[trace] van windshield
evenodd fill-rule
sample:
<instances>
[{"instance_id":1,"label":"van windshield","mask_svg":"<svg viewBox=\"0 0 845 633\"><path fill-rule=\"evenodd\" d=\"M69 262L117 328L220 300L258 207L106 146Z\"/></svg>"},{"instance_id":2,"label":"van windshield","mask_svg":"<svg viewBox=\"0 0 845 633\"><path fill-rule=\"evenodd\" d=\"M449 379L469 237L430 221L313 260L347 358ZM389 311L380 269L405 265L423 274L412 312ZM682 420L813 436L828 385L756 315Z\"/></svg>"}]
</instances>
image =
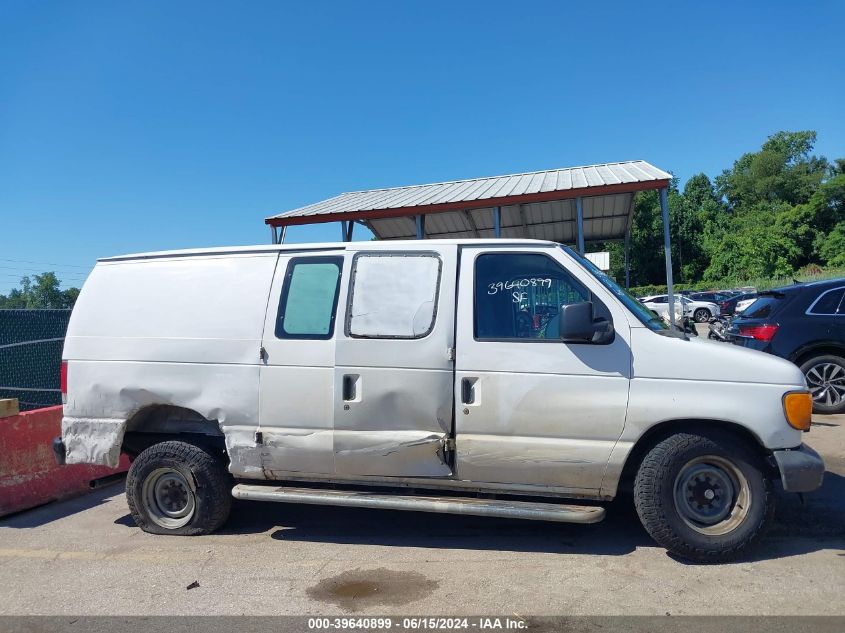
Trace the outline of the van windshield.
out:
<instances>
[{"instance_id":1,"label":"van windshield","mask_svg":"<svg viewBox=\"0 0 845 633\"><path fill-rule=\"evenodd\" d=\"M619 285L590 261L565 245L560 245L562 249L570 255L623 303L645 326L654 331L668 330L668 326L663 320L650 310L631 294Z\"/></svg>"}]
</instances>

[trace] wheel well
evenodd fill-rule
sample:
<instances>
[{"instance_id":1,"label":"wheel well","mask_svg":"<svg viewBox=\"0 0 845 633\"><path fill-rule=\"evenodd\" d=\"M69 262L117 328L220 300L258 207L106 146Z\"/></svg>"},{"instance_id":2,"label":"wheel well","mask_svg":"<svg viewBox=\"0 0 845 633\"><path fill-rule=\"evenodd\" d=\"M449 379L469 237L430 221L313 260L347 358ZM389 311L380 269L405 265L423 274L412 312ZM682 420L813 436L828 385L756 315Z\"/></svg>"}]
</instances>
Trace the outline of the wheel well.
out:
<instances>
[{"instance_id":1,"label":"wheel well","mask_svg":"<svg viewBox=\"0 0 845 633\"><path fill-rule=\"evenodd\" d=\"M197 412L186 408L169 405L151 405L138 410L127 422L121 449L132 458L150 446L167 440L179 440L201 447L214 455L225 456L225 438L217 422L206 418Z\"/></svg>"},{"instance_id":2,"label":"wheel well","mask_svg":"<svg viewBox=\"0 0 845 633\"><path fill-rule=\"evenodd\" d=\"M715 430L720 433L734 436L762 457L766 457L768 453L759 439L747 428L735 423L716 420L706 420L685 419L664 421L650 428L638 439L626 460L622 473L619 486L620 490L629 490L632 486L634 478L643 459L649 450L671 435L682 432L708 433Z\"/></svg>"},{"instance_id":3,"label":"wheel well","mask_svg":"<svg viewBox=\"0 0 845 633\"><path fill-rule=\"evenodd\" d=\"M812 358L817 356L832 355L841 357L845 356L845 349L840 348L833 346L823 346L814 348L802 352L792 361L799 367Z\"/></svg>"}]
</instances>

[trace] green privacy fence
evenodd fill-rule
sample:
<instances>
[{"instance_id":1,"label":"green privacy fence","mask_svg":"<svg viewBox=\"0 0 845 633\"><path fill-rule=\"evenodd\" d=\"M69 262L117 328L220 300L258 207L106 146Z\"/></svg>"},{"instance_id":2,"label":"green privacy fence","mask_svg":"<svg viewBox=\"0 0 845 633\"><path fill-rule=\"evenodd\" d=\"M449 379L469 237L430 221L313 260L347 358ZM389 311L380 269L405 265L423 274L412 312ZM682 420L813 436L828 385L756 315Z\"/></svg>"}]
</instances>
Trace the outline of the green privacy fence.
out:
<instances>
[{"instance_id":1,"label":"green privacy fence","mask_svg":"<svg viewBox=\"0 0 845 633\"><path fill-rule=\"evenodd\" d=\"M61 353L71 311L67 309L0 309L0 398L18 398L22 410L27 410L61 404L60 381Z\"/></svg>"}]
</instances>

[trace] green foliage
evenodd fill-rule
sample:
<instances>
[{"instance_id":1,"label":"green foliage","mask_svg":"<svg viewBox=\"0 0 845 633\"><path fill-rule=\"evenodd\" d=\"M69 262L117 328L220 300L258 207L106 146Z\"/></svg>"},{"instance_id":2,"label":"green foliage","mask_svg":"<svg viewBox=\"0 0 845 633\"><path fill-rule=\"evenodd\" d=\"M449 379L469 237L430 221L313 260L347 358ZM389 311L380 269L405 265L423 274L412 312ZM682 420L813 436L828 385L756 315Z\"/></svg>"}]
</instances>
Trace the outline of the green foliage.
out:
<instances>
[{"instance_id":1,"label":"green foliage","mask_svg":"<svg viewBox=\"0 0 845 633\"><path fill-rule=\"evenodd\" d=\"M841 222L835 226L831 232L819 241L819 253L827 265L835 267L845 267L845 222Z\"/></svg>"},{"instance_id":2,"label":"green foliage","mask_svg":"<svg viewBox=\"0 0 845 633\"><path fill-rule=\"evenodd\" d=\"M744 154L712 182L705 174L697 174L688 180L682 193L674 181L670 189L670 220L674 280L680 284L713 286L726 280L788 278L808 266L841 267L845 263L845 159L829 160L812 154L817 134L812 131L787 132L781 131L769 137L758 151ZM645 286L665 283L662 222L656 192L645 192L637 195L631 234L631 284ZM621 244L605 245L611 252L611 274L624 281L623 248Z\"/></svg>"},{"instance_id":3,"label":"green foliage","mask_svg":"<svg viewBox=\"0 0 845 633\"><path fill-rule=\"evenodd\" d=\"M829 167L827 159L809 155L816 141L816 133L812 131L790 132L781 131L769 137L758 152L745 154L735 162L732 168L724 171L716 180L719 193L725 196L732 207L752 205L762 202L798 204L807 200L819 186Z\"/></svg>"},{"instance_id":4,"label":"green foliage","mask_svg":"<svg viewBox=\"0 0 845 633\"><path fill-rule=\"evenodd\" d=\"M19 288L12 289L8 295L0 295L0 309L51 309L72 308L80 292L79 288L69 288L63 292L60 288L60 281L53 271L40 274L35 274L32 279L28 276L22 277Z\"/></svg>"},{"instance_id":5,"label":"green foliage","mask_svg":"<svg viewBox=\"0 0 845 633\"><path fill-rule=\"evenodd\" d=\"M766 277L735 279L724 279L713 281L704 281L688 284L678 284L674 286L676 293L683 290L696 291L708 291L751 288L758 290L764 290L791 285L796 281L808 282L845 277L845 266L821 269L816 266L810 266L797 272L783 277ZM630 292L638 297L653 295L666 294L668 287L664 284L653 284L629 288Z\"/></svg>"}]
</instances>

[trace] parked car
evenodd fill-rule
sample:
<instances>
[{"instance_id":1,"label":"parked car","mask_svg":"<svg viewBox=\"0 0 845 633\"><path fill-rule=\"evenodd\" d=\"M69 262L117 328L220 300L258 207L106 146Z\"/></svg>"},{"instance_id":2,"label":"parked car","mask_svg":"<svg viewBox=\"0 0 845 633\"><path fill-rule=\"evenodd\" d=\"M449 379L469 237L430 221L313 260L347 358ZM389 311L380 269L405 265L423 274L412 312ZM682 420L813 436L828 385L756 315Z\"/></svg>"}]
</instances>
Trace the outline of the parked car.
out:
<instances>
[{"instance_id":1,"label":"parked car","mask_svg":"<svg viewBox=\"0 0 845 633\"><path fill-rule=\"evenodd\" d=\"M720 311L723 316L732 315L737 313L737 307L738 303L742 302L743 308L749 306L757 296L757 292L752 293L745 293L736 295L720 302L719 303Z\"/></svg>"},{"instance_id":2,"label":"parked car","mask_svg":"<svg viewBox=\"0 0 845 633\"><path fill-rule=\"evenodd\" d=\"M739 314L743 313L745 309L749 307L756 300L760 293L745 298L737 301L734 307L734 313Z\"/></svg>"},{"instance_id":3,"label":"parked car","mask_svg":"<svg viewBox=\"0 0 845 633\"><path fill-rule=\"evenodd\" d=\"M719 291L717 292L695 292L690 294L689 298L696 301L709 302L718 304L721 302L731 298L732 294L728 291Z\"/></svg>"},{"instance_id":4,"label":"parked car","mask_svg":"<svg viewBox=\"0 0 845 633\"><path fill-rule=\"evenodd\" d=\"M714 303L706 301L696 301L682 295L674 297L683 304L683 314L691 317L697 322L701 323L706 322L711 318L720 314L720 310L718 305ZM668 295L655 295L646 297L640 299L648 308L660 314L668 313Z\"/></svg>"},{"instance_id":5,"label":"parked car","mask_svg":"<svg viewBox=\"0 0 845 633\"><path fill-rule=\"evenodd\" d=\"M814 411L821 413L845 413L845 298L845 278L828 281L798 284L760 293L758 298L737 317L727 332L728 338L733 343L779 356L796 364L804 374L814 400Z\"/></svg>"},{"instance_id":6,"label":"parked car","mask_svg":"<svg viewBox=\"0 0 845 633\"><path fill-rule=\"evenodd\" d=\"M810 425L811 399L799 369L782 359L696 340L674 331L586 259L553 242L497 239L363 242L176 251L100 259L85 283L71 317L64 346L62 377L64 416L54 447L59 462L116 465L122 452L133 459L126 483L127 506L139 528L157 534L194 535L211 533L225 522L233 499L382 508L587 523L599 521L620 489L631 489L640 520L656 541L678 555L694 560L725 561L744 554L757 542L773 515L772 477L781 480L786 491L804 492L819 488L825 464L801 439Z\"/></svg>"}]
</instances>

